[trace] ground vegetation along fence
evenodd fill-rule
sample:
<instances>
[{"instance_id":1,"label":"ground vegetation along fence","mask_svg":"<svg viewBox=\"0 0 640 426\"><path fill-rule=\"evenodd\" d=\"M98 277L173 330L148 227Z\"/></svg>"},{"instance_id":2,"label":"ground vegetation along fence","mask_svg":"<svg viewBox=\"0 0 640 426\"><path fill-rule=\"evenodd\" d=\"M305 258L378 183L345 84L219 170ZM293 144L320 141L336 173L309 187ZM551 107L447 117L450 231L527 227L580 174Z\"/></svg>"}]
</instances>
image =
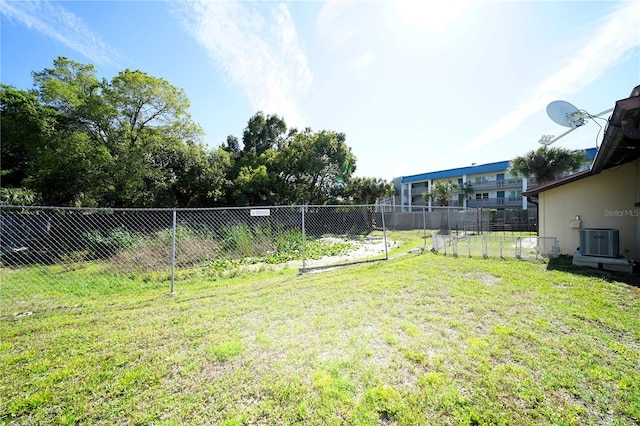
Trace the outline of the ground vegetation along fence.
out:
<instances>
[{"instance_id":1,"label":"ground vegetation along fence","mask_svg":"<svg viewBox=\"0 0 640 426\"><path fill-rule=\"evenodd\" d=\"M388 255L383 213L376 213L372 206L315 206L193 209L103 209L0 206L0 315L39 310L76 303L79 298L102 294L114 294L133 289L149 287L165 293L176 291L176 278L187 274L214 277L245 266L277 264L290 264L304 272L317 268L374 260L386 259Z\"/></svg>"}]
</instances>

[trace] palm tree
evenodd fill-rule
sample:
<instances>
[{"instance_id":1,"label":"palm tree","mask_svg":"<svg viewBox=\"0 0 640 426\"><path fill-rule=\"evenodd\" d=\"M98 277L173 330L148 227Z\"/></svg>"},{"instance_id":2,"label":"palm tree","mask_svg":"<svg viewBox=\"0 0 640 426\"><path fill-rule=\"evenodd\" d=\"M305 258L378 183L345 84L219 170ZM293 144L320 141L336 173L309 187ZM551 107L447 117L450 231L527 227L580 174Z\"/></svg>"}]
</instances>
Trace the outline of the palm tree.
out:
<instances>
[{"instance_id":1,"label":"palm tree","mask_svg":"<svg viewBox=\"0 0 640 426\"><path fill-rule=\"evenodd\" d=\"M459 188L458 184L451 181L446 182L440 181L441 182L436 182L433 186L431 193L424 193L423 197L426 203L431 198L432 200L436 199L439 206L449 206L451 198L454 194L458 192Z\"/></svg>"},{"instance_id":2,"label":"palm tree","mask_svg":"<svg viewBox=\"0 0 640 426\"><path fill-rule=\"evenodd\" d=\"M346 194L351 198L353 203L358 204L374 204L380 198L393 194L395 190L392 182L388 182L380 178L356 177L352 177L348 182L346 189Z\"/></svg>"},{"instance_id":3,"label":"palm tree","mask_svg":"<svg viewBox=\"0 0 640 426\"><path fill-rule=\"evenodd\" d=\"M459 184L458 187L458 193L461 194L465 197L474 194L474 189L470 182L464 182L466 183Z\"/></svg>"},{"instance_id":4,"label":"palm tree","mask_svg":"<svg viewBox=\"0 0 640 426\"><path fill-rule=\"evenodd\" d=\"M36 199L36 195L33 190L24 188L0 188L0 205L24 206L33 205Z\"/></svg>"},{"instance_id":5,"label":"palm tree","mask_svg":"<svg viewBox=\"0 0 640 426\"><path fill-rule=\"evenodd\" d=\"M540 184L554 180L561 174L577 171L584 163L586 158L583 150L571 150L559 147L551 147L543 146L520 157L517 157L511 161L509 172L516 176L522 176L525 178L535 178L538 184Z\"/></svg>"}]
</instances>

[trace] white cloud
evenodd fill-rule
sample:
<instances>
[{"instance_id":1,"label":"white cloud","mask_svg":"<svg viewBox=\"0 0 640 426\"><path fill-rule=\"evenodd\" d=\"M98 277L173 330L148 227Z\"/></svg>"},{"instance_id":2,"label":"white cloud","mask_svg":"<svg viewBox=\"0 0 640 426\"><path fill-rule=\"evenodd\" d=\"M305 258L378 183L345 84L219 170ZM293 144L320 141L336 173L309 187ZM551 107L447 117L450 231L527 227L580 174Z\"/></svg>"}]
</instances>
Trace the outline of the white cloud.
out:
<instances>
[{"instance_id":1,"label":"white cloud","mask_svg":"<svg viewBox=\"0 0 640 426\"><path fill-rule=\"evenodd\" d=\"M351 60L347 65L350 71L354 73L359 73L363 71L375 62L375 55L369 52L362 55Z\"/></svg>"},{"instance_id":2,"label":"white cloud","mask_svg":"<svg viewBox=\"0 0 640 426\"><path fill-rule=\"evenodd\" d=\"M359 2L343 0L329 0L324 3L317 17L315 26L318 36L327 43L329 48L338 48L345 44L357 34L361 24L358 22L356 9L359 5Z\"/></svg>"},{"instance_id":3,"label":"white cloud","mask_svg":"<svg viewBox=\"0 0 640 426\"><path fill-rule=\"evenodd\" d=\"M640 2L630 1L622 4L618 9L606 16L601 24L581 40L581 45L559 70L537 85L532 92L531 96L520 104L514 111L503 117L486 129L469 143L458 150L460 152L478 149L509 134L518 128L526 119L544 109L549 101L579 92L597 79L608 69L614 66L624 59L631 49L637 49L640 45Z\"/></svg>"},{"instance_id":4,"label":"white cloud","mask_svg":"<svg viewBox=\"0 0 640 426\"><path fill-rule=\"evenodd\" d=\"M451 0L444 2L429 2L422 0L395 0L393 3L396 12L404 22L412 27L422 29L434 34L441 33L451 25L455 20L467 7L471 0Z\"/></svg>"},{"instance_id":5,"label":"white cloud","mask_svg":"<svg viewBox=\"0 0 640 426\"><path fill-rule=\"evenodd\" d=\"M246 94L254 109L282 116L290 126L304 127L305 124L296 100L307 93L311 85L313 78L288 8L285 4L262 3L211 2L202 0L195 2L181 2L175 4L174 10L181 19L184 28L207 52L215 62Z\"/></svg>"},{"instance_id":6,"label":"white cloud","mask_svg":"<svg viewBox=\"0 0 640 426\"><path fill-rule=\"evenodd\" d=\"M344 1L330 0L324 3L320 11L316 20L316 28L321 38L325 39L330 38L341 38L341 35L336 35L336 21L340 19L340 17L344 10L346 4Z\"/></svg>"},{"instance_id":7,"label":"white cloud","mask_svg":"<svg viewBox=\"0 0 640 426\"><path fill-rule=\"evenodd\" d=\"M91 31L83 20L59 5L45 0L41 1L1 1L0 12L8 19L19 22L29 28L33 29L46 36L53 39L78 52L90 60L99 64L109 64L116 65L115 61L119 58L119 54L102 40L98 35Z\"/></svg>"}]
</instances>

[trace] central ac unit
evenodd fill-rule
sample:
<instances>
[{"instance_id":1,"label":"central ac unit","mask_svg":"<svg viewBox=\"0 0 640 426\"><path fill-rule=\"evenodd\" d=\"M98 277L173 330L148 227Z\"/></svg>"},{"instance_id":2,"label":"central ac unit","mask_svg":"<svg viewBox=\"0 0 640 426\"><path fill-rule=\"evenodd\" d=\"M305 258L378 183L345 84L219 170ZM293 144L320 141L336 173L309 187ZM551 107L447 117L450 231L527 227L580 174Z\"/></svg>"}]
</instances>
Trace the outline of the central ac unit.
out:
<instances>
[{"instance_id":1,"label":"central ac unit","mask_svg":"<svg viewBox=\"0 0 640 426\"><path fill-rule=\"evenodd\" d=\"M615 229L580 229L580 248L582 255L586 256L619 257L619 231Z\"/></svg>"}]
</instances>

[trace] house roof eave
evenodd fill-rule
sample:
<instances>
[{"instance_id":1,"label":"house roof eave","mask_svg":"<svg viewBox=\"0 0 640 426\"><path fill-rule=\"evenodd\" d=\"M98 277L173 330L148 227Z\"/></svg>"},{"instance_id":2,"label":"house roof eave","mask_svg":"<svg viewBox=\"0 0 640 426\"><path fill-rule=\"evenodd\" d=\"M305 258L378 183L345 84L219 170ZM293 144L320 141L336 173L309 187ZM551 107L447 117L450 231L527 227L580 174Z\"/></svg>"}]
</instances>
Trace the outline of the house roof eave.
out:
<instances>
[{"instance_id":1,"label":"house roof eave","mask_svg":"<svg viewBox=\"0 0 640 426\"><path fill-rule=\"evenodd\" d=\"M525 196L537 196L541 192L561 186L584 178L595 174L589 169L572 174L568 175L562 178L539 185L521 193Z\"/></svg>"},{"instance_id":2,"label":"house roof eave","mask_svg":"<svg viewBox=\"0 0 640 426\"><path fill-rule=\"evenodd\" d=\"M638 135L633 133L634 129L638 127L638 120L640 120L640 96L635 96L629 98L617 101L614 109L607 126L600 149L593 162L592 169L597 172L631 161L640 156L640 141L637 139ZM640 92L640 85L631 93Z\"/></svg>"},{"instance_id":3,"label":"house roof eave","mask_svg":"<svg viewBox=\"0 0 640 426\"><path fill-rule=\"evenodd\" d=\"M602 171L640 158L640 86L636 86L633 90L630 97L617 101L607 125L604 136L590 169L570 175L560 179L540 185L522 193L526 196L536 196L540 193L590 176L597 175Z\"/></svg>"}]
</instances>

